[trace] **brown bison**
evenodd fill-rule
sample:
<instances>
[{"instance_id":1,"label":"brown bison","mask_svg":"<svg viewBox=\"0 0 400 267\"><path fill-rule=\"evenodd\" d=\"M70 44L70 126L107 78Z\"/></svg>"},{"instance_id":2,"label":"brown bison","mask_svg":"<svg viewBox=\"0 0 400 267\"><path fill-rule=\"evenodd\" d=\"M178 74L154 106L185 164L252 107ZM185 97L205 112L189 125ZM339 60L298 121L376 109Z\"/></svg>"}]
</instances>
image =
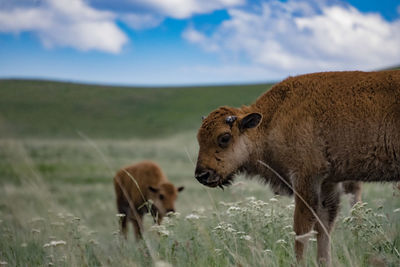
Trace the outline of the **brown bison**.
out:
<instances>
[{"instance_id":1,"label":"brown bison","mask_svg":"<svg viewBox=\"0 0 400 267\"><path fill-rule=\"evenodd\" d=\"M144 161L139 163L123 168L117 172L114 178L114 185L118 212L124 216L120 219L121 228L121 232L126 238L127 234L127 219L131 220L134 228L134 232L137 239L141 238L142 228L142 218L144 214L150 211L156 222L160 224L164 216L169 212L175 212L175 202L178 192L182 191L184 187L177 188L171 183L168 180L160 168L156 163L149 161ZM152 203L150 209L146 202L151 199Z\"/></svg>"},{"instance_id":2,"label":"brown bison","mask_svg":"<svg viewBox=\"0 0 400 267\"><path fill-rule=\"evenodd\" d=\"M298 237L295 242L295 252L298 260L302 259L307 242L300 237L308 234L314 227L317 232L318 260L330 264L330 234L337 214L339 203L339 183L350 180L368 182L400 181L400 70L376 72L335 72L317 73L288 78L274 86L255 101L252 105L239 108L221 107L209 114L204 120L198 132L199 151L195 176L200 183L212 187L229 185L237 172L260 176L271 185L274 191L290 195L295 193L294 229Z\"/></svg>"}]
</instances>

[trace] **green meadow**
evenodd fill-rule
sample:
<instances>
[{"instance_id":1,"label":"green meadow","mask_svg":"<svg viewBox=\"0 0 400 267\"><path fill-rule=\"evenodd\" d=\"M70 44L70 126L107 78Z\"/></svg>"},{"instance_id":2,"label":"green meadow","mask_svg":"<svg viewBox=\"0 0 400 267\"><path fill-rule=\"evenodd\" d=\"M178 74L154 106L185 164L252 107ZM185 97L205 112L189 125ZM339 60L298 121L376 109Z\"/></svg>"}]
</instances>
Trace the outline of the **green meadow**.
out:
<instances>
[{"instance_id":1,"label":"green meadow","mask_svg":"<svg viewBox=\"0 0 400 267\"><path fill-rule=\"evenodd\" d=\"M274 196L267 186L255 180L238 177L232 186L223 190L206 188L196 181L193 176L197 152L196 132L201 123L201 117L221 105L239 106L253 102L258 96L270 88L269 84L227 86L146 88L104 86L29 80L0 80L0 266L243 266L290 266L295 263L293 248L294 234L292 225L293 202L291 198ZM333 266L400 266L400 192L390 184L366 184L363 190L363 202L350 209L348 196L342 196L342 208L332 236L332 248ZM157 161L174 185L185 186L176 203L178 213L164 220L160 226L153 226L150 215L146 217L144 240L138 243L134 239L131 227L127 242L120 237L112 177L120 167L145 159ZM311 238L307 255L306 266L318 266L315 260L316 246L315 238Z\"/></svg>"}]
</instances>

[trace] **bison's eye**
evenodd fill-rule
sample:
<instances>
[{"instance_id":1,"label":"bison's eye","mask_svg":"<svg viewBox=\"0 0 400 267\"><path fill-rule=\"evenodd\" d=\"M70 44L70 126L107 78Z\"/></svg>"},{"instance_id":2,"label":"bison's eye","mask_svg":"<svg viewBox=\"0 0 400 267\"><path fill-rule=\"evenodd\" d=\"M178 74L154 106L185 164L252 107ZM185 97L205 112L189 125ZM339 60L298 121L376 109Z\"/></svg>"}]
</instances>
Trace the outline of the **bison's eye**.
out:
<instances>
[{"instance_id":1,"label":"bison's eye","mask_svg":"<svg viewBox=\"0 0 400 267\"><path fill-rule=\"evenodd\" d=\"M231 134L227 133L223 134L218 137L218 145L222 148L226 148L228 145L231 139Z\"/></svg>"},{"instance_id":2,"label":"bison's eye","mask_svg":"<svg viewBox=\"0 0 400 267\"><path fill-rule=\"evenodd\" d=\"M164 198L165 198L163 194L160 194L159 198L161 199L159 200L164 200Z\"/></svg>"}]
</instances>

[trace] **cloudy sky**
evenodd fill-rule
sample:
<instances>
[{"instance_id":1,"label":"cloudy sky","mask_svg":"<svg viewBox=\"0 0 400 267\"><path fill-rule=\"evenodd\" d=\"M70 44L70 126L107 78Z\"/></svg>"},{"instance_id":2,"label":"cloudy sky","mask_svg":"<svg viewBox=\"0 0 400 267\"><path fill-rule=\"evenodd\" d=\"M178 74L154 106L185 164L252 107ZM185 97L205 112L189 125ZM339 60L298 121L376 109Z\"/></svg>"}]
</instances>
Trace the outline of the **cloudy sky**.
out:
<instances>
[{"instance_id":1,"label":"cloudy sky","mask_svg":"<svg viewBox=\"0 0 400 267\"><path fill-rule=\"evenodd\" d=\"M0 78L16 77L52 79L113 84L152 85L239 83L274 81L293 75L310 72L333 70L371 70L400 65L400 0L394 0L219 0L0 0Z\"/></svg>"}]
</instances>

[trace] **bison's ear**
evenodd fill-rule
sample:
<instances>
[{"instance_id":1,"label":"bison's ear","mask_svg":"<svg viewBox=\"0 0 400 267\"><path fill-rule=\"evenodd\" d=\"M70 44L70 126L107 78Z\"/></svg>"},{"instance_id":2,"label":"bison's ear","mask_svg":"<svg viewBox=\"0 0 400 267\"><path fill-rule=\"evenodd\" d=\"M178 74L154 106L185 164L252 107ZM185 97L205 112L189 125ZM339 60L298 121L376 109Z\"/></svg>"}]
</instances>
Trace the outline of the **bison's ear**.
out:
<instances>
[{"instance_id":1,"label":"bison's ear","mask_svg":"<svg viewBox=\"0 0 400 267\"><path fill-rule=\"evenodd\" d=\"M239 129L242 131L252 128L257 127L260 123L262 119L262 115L259 113L251 113L247 115L239 121Z\"/></svg>"},{"instance_id":2,"label":"bison's ear","mask_svg":"<svg viewBox=\"0 0 400 267\"><path fill-rule=\"evenodd\" d=\"M153 192L156 193L160 190L151 186L149 186L148 189Z\"/></svg>"},{"instance_id":3,"label":"bison's ear","mask_svg":"<svg viewBox=\"0 0 400 267\"><path fill-rule=\"evenodd\" d=\"M180 192L184 190L184 186L181 186L177 188L178 192Z\"/></svg>"}]
</instances>

